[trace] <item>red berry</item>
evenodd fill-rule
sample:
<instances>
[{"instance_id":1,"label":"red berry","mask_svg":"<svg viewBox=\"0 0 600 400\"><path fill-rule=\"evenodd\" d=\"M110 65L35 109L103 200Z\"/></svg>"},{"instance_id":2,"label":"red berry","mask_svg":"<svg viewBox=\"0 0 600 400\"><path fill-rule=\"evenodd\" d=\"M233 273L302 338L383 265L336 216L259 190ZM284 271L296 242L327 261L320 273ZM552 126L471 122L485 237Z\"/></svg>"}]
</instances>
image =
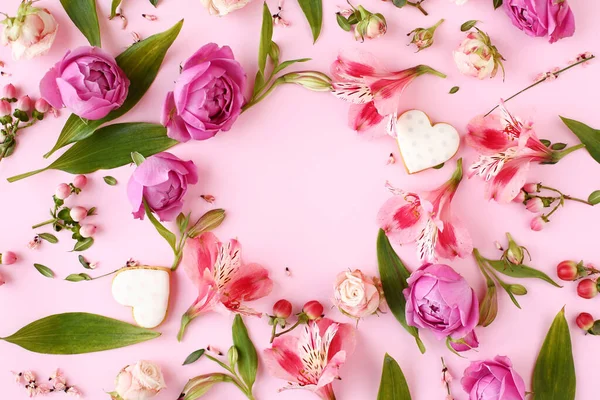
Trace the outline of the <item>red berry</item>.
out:
<instances>
[{"instance_id":1,"label":"red berry","mask_svg":"<svg viewBox=\"0 0 600 400\"><path fill-rule=\"evenodd\" d=\"M573 281L579 278L578 264L574 261L568 260L569 261L564 261L558 264L557 269L557 274L560 279L566 281Z\"/></svg>"},{"instance_id":2,"label":"red berry","mask_svg":"<svg viewBox=\"0 0 600 400\"><path fill-rule=\"evenodd\" d=\"M576 323L582 330L587 331L591 329L593 327L594 323L594 319L592 315L588 313L581 313L577 316L576 321Z\"/></svg>"},{"instance_id":3,"label":"red berry","mask_svg":"<svg viewBox=\"0 0 600 400\"><path fill-rule=\"evenodd\" d=\"M310 320L316 320L322 317L323 315L324 309L323 305L319 302L315 300L311 301L310 301L305 304L302 311L305 313Z\"/></svg>"},{"instance_id":4,"label":"red berry","mask_svg":"<svg viewBox=\"0 0 600 400\"><path fill-rule=\"evenodd\" d=\"M292 305L288 300L282 299L281 299L274 304L273 309L273 315L276 317L284 320L290 317L292 313Z\"/></svg>"},{"instance_id":5,"label":"red berry","mask_svg":"<svg viewBox=\"0 0 600 400\"><path fill-rule=\"evenodd\" d=\"M585 279L580 281L577 288L577 292L580 297L587 299L591 299L598 295L598 290L597 283L590 279Z\"/></svg>"}]
</instances>

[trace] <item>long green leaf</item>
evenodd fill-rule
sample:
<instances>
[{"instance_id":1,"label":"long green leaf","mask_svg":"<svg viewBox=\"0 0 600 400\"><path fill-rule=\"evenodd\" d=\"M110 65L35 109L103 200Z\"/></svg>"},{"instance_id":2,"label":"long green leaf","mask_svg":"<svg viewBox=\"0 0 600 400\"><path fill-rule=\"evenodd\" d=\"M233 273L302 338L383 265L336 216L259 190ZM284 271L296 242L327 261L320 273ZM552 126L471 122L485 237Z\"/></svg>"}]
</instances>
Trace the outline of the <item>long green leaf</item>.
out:
<instances>
[{"instance_id":1,"label":"long green leaf","mask_svg":"<svg viewBox=\"0 0 600 400\"><path fill-rule=\"evenodd\" d=\"M176 251L176 236L159 222L148 205L147 201L144 198L143 203L145 212L148 218L155 228L160 235L165 239L172 249L174 251Z\"/></svg>"},{"instance_id":2,"label":"long green leaf","mask_svg":"<svg viewBox=\"0 0 600 400\"><path fill-rule=\"evenodd\" d=\"M136 151L145 156L149 156L165 150L179 143L167 137L166 128L161 125L145 123L124 123L107 126L100 129L92 136L75 144L49 166L45 168L9 178L8 182L14 182L50 169L60 170L74 174L86 174L102 169L112 169L131 163L131 153Z\"/></svg>"},{"instance_id":3,"label":"long green leaf","mask_svg":"<svg viewBox=\"0 0 600 400\"><path fill-rule=\"evenodd\" d=\"M390 355L386 353L383 364L381 380L377 400L411 400L411 397L408 385L404 375L399 365Z\"/></svg>"},{"instance_id":4,"label":"long green leaf","mask_svg":"<svg viewBox=\"0 0 600 400\"><path fill-rule=\"evenodd\" d=\"M256 350L249 336L245 325L241 316L237 314L234 320L232 331L233 342L238 354L237 366L240 375L250 390L251 391L256 378L258 366L258 358Z\"/></svg>"},{"instance_id":5,"label":"long green leaf","mask_svg":"<svg viewBox=\"0 0 600 400\"><path fill-rule=\"evenodd\" d=\"M518 278L533 278L540 279L549 283L556 287L562 287L552 279L548 275L543 272L528 266L524 265L517 265L511 264L503 260L490 260L489 263L494 269L503 274L511 277Z\"/></svg>"},{"instance_id":6,"label":"long green leaf","mask_svg":"<svg viewBox=\"0 0 600 400\"><path fill-rule=\"evenodd\" d=\"M590 155L600 164L600 130L596 130L585 124L581 122L563 117L560 117L565 124L579 139L585 146Z\"/></svg>"},{"instance_id":7,"label":"long green leaf","mask_svg":"<svg viewBox=\"0 0 600 400\"><path fill-rule=\"evenodd\" d=\"M565 318L564 307L555 318L543 344L537 359L534 370L532 384L532 388L533 394L532 399L537 400L574 400L576 393L576 375L573 357L571 339L568 324Z\"/></svg>"},{"instance_id":8,"label":"long green leaf","mask_svg":"<svg viewBox=\"0 0 600 400\"><path fill-rule=\"evenodd\" d=\"M29 351L46 354L81 354L101 351L124 347L156 338L160 333L139 327L117 320L94 314L76 312L52 315L33 322L18 331L12 335L1 339L17 345Z\"/></svg>"},{"instance_id":9,"label":"long green leaf","mask_svg":"<svg viewBox=\"0 0 600 400\"><path fill-rule=\"evenodd\" d=\"M122 1L123 0L112 0L111 7L111 12L109 18L109 19L113 19L116 15L117 8L119 7Z\"/></svg>"},{"instance_id":10,"label":"long green leaf","mask_svg":"<svg viewBox=\"0 0 600 400\"><path fill-rule=\"evenodd\" d=\"M313 43L316 42L320 34L322 25L323 13L322 0L297 0L300 6L306 17L306 18L309 23L313 37Z\"/></svg>"},{"instance_id":11,"label":"long green leaf","mask_svg":"<svg viewBox=\"0 0 600 400\"><path fill-rule=\"evenodd\" d=\"M402 291L408 287L407 280L410 274L392 247L384 231L380 229L377 241L377 253L380 276L387 304L392 313L404 328L414 337L421 352L425 353L425 347L420 338L418 329L407 324L405 313L406 301Z\"/></svg>"},{"instance_id":12,"label":"long green leaf","mask_svg":"<svg viewBox=\"0 0 600 400\"><path fill-rule=\"evenodd\" d=\"M266 66L267 58L271 51L273 31L273 24L272 15L270 11L266 2L265 2L263 6L263 15L261 32L259 48L258 63L258 67L259 71L264 79L264 73Z\"/></svg>"},{"instance_id":13,"label":"long green leaf","mask_svg":"<svg viewBox=\"0 0 600 400\"><path fill-rule=\"evenodd\" d=\"M91 46L101 47L100 29L96 7L96 0L60 0L63 7L72 21L81 32L87 39Z\"/></svg>"},{"instance_id":14,"label":"long green leaf","mask_svg":"<svg viewBox=\"0 0 600 400\"><path fill-rule=\"evenodd\" d=\"M99 127L108 122L120 117L129 111L140 101L155 79L166 54L168 50L178 35L183 25L183 19L167 31L154 35L131 46L115 59L130 81L130 85L128 95L123 105L119 108L111 112L103 119L90 121L84 120L73 114L69 118L64 126L54 147L44 157L48 157L57 150L67 145L84 139L92 135Z\"/></svg>"},{"instance_id":15,"label":"long green leaf","mask_svg":"<svg viewBox=\"0 0 600 400\"><path fill-rule=\"evenodd\" d=\"M281 64L276 67L273 71L273 75L274 75L288 67L296 63L301 63L309 61L311 61L311 58L304 58L300 59L295 59L282 62Z\"/></svg>"}]
</instances>

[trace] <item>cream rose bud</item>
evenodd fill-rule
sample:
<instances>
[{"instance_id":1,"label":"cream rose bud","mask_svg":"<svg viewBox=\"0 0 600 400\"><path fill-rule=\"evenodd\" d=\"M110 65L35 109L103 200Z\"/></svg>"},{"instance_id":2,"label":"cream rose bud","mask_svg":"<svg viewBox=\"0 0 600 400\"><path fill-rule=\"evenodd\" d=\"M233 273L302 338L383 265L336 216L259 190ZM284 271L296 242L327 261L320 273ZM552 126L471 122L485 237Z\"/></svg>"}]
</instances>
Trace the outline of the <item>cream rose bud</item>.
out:
<instances>
[{"instance_id":1,"label":"cream rose bud","mask_svg":"<svg viewBox=\"0 0 600 400\"><path fill-rule=\"evenodd\" d=\"M235 11L244 7L252 0L201 0L204 7L209 11L210 15L224 16L231 12Z\"/></svg>"},{"instance_id":2,"label":"cream rose bud","mask_svg":"<svg viewBox=\"0 0 600 400\"><path fill-rule=\"evenodd\" d=\"M341 273L337 277L334 291L334 302L341 312L353 318L363 318L375 313L379 308L383 300L383 297L379 282L364 275L359 269Z\"/></svg>"},{"instance_id":3,"label":"cream rose bud","mask_svg":"<svg viewBox=\"0 0 600 400\"><path fill-rule=\"evenodd\" d=\"M497 49L492 43L490 37L485 33L476 28L476 31L468 32L467 36L453 54L455 63L462 74L475 77L482 79L489 77L493 78L501 67L504 72L502 62L504 59Z\"/></svg>"},{"instance_id":4,"label":"cream rose bud","mask_svg":"<svg viewBox=\"0 0 600 400\"><path fill-rule=\"evenodd\" d=\"M133 365L128 366L123 369L116 378L115 387L115 391L111 393L113 399L120 400L146 400L153 397L166 387L163 375L159 366L149 361L142 360Z\"/></svg>"}]
</instances>

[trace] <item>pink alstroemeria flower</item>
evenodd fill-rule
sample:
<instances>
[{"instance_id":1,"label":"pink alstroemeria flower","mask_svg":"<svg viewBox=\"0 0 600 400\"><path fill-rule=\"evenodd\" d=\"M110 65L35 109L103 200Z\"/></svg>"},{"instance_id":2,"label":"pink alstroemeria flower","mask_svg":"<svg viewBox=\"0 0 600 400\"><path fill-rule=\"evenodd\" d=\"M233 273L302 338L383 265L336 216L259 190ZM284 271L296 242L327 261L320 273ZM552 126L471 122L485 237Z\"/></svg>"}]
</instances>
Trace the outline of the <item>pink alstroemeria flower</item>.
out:
<instances>
[{"instance_id":1,"label":"pink alstroemeria flower","mask_svg":"<svg viewBox=\"0 0 600 400\"><path fill-rule=\"evenodd\" d=\"M360 52L352 54L340 54L331 67L331 73L333 80L333 95L352 104L349 114L349 126L360 133L380 123L385 117L394 118L399 110L399 100L404 90L416 77L428 73L444 78L446 75L425 65L419 65L415 67L395 72L391 72L384 68L371 54Z\"/></svg>"},{"instance_id":2,"label":"pink alstroemeria flower","mask_svg":"<svg viewBox=\"0 0 600 400\"><path fill-rule=\"evenodd\" d=\"M271 375L289 382L289 385L281 389L307 389L312 391L324 400L335 400L332 383L335 379L339 379L339 369L353 352L355 347L355 328L349 324L341 324L325 318L317 321L312 321L305 325L301 337L292 336L288 334L275 338L271 348L264 350L264 361Z\"/></svg>"},{"instance_id":3,"label":"pink alstroemeria flower","mask_svg":"<svg viewBox=\"0 0 600 400\"><path fill-rule=\"evenodd\" d=\"M462 179L462 159L459 159L454 173L448 181L435 190L419 195L415 193L406 192L387 186L395 195L386 202L379 211L377 218L378 224L386 233L389 238L401 245L416 242L420 261L435 262L438 258L453 259L457 256L463 258L471 254L473 249L472 241L468 231L463 225L459 218L452 213L451 202Z\"/></svg>"},{"instance_id":4,"label":"pink alstroemeria flower","mask_svg":"<svg viewBox=\"0 0 600 400\"><path fill-rule=\"evenodd\" d=\"M212 232L207 232L198 237L187 240L184 250L182 262L186 273L199 290L198 298L182 317L181 326L178 339L181 340L186 328L190 321L203 313L214 310L237 313L245 315L260 316L261 313L246 306L245 302L257 300L270 294L273 284L266 269L260 265L255 263L243 264L241 257L241 246L237 240L232 239L227 243L222 243Z\"/></svg>"}]
</instances>

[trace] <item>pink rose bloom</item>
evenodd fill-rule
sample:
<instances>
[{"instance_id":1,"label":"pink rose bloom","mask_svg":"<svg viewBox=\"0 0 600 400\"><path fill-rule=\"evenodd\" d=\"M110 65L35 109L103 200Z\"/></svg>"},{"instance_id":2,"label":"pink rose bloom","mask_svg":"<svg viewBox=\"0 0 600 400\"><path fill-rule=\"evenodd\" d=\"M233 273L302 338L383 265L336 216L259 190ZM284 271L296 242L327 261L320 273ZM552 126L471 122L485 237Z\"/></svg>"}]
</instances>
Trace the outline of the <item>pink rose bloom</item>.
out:
<instances>
[{"instance_id":1,"label":"pink rose bloom","mask_svg":"<svg viewBox=\"0 0 600 400\"><path fill-rule=\"evenodd\" d=\"M383 300L383 296L380 283L365 275L358 269L353 271L343 272L337 275L334 291L334 303L341 312L351 317L359 319L368 316L377 312Z\"/></svg>"},{"instance_id":2,"label":"pink rose bloom","mask_svg":"<svg viewBox=\"0 0 600 400\"><path fill-rule=\"evenodd\" d=\"M125 400L145 400L153 397L166 387L163 375L159 366L149 361L140 361L135 364L125 367L118 375L116 379L114 392L110 393L114 399ZM114 397L115 394L120 397Z\"/></svg>"},{"instance_id":3,"label":"pink rose bloom","mask_svg":"<svg viewBox=\"0 0 600 400\"><path fill-rule=\"evenodd\" d=\"M236 61L230 48L226 46L220 47L212 42L201 48L184 63L181 74L175 84L174 91L168 93L164 104L161 122L168 130L168 136L181 142L185 142L191 139L198 140L203 140L213 137L220 131L228 131L232 126L240 114L245 100L242 92L246 83L246 75L241 65Z\"/></svg>"},{"instance_id":4,"label":"pink rose bloom","mask_svg":"<svg viewBox=\"0 0 600 400\"><path fill-rule=\"evenodd\" d=\"M467 337L477 325L479 320L479 305L477 297L474 291L468 284L464 278L447 265L437 264L426 264L411 274L407 281L408 287L403 292L406 299L406 318L408 325L430 330L439 339L448 338L457 341Z\"/></svg>"},{"instance_id":5,"label":"pink rose bloom","mask_svg":"<svg viewBox=\"0 0 600 400\"><path fill-rule=\"evenodd\" d=\"M490 37L485 33L477 29L476 31L467 32L467 36L453 53L455 63L460 72L464 75L475 77L481 80L489 77L492 78L497 74L499 68L503 68L502 60L505 60L492 43Z\"/></svg>"},{"instance_id":6,"label":"pink rose bloom","mask_svg":"<svg viewBox=\"0 0 600 400\"><path fill-rule=\"evenodd\" d=\"M133 207L133 214L135 218L142 219L145 214L143 199L147 202L150 209L157 214L162 221L170 221L176 218L183 206L183 198L187 191L188 184L197 184L198 178L196 167L192 161L183 161L168 152L162 152L148 158L136 168L129 181L127 189L130 202Z\"/></svg>"},{"instance_id":7,"label":"pink rose bloom","mask_svg":"<svg viewBox=\"0 0 600 400\"><path fill-rule=\"evenodd\" d=\"M511 19L514 25L527 34L531 36L542 37L548 36L551 44L562 38L573 36L575 31L575 18L567 0L504 0L504 9Z\"/></svg>"},{"instance_id":8,"label":"pink rose bloom","mask_svg":"<svg viewBox=\"0 0 600 400\"><path fill-rule=\"evenodd\" d=\"M33 1L23 1L19 7L16 18L7 17L3 22L4 27L0 35L0 43L5 46L10 45L12 50L13 59L18 60L22 58L29 59L46 54L50 49L55 39L58 27L58 24L50 12L44 8L32 7Z\"/></svg>"},{"instance_id":9,"label":"pink rose bloom","mask_svg":"<svg viewBox=\"0 0 600 400\"><path fill-rule=\"evenodd\" d=\"M519 374L514 371L511 361L508 357L500 356L496 356L493 360L489 360L472 362L470 366L466 369L461 382L463 388L469 395L469 400L525 400L525 383Z\"/></svg>"},{"instance_id":10,"label":"pink rose bloom","mask_svg":"<svg viewBox=\"0 0 600 400\"><path fill-rule=\"evenodd\" d=\"M222 16L226 15L231 12L238 10L246 6L252 0L201 0L202 5L209 11L210 15L215 15Z\"/></svg>"},{"instance_id":11,"label":"pink rose bloom","mask_svg":"<svg viewBox=\"0 0 600 400\"><path fill-rule=\"evenodd\" d=\"M84 46L68 52L62 60L46 73L40 83L40 92L42 97L56 109L65 107L75 114L85 119L96 120L103 118L111 111L121 107L127 97L130 82L113 57L100 48Z\"/></svg>"}]
</instances>

